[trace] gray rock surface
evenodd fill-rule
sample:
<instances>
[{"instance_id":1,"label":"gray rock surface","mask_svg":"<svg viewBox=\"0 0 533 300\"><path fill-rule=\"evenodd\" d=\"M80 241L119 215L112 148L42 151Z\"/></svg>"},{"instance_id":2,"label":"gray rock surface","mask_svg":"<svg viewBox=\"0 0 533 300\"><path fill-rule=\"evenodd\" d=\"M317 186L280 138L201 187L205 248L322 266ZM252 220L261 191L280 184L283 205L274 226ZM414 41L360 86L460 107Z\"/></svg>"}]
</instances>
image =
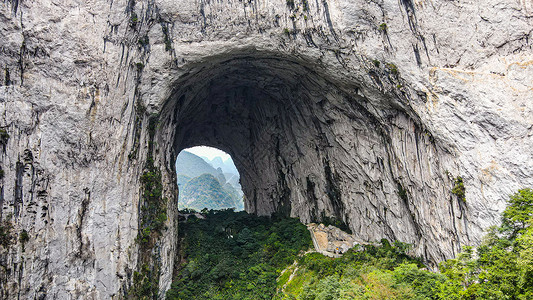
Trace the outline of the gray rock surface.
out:
<instances>
[{"instance_id":1,"label":"gray rock surface","mask_svg":"<svg viewBox=\"0 0 533 300\"><path fill-rule=\"evenodd\" d=\"M532 53L533 5L530 1L325 0L201 1L25 1L5 0L0 5L0 115L0 143L0 200L2 224L12 224L12 243L7 247L0 246L0 298L95 299L124 298L142 264L157 266L154 276L162 292L170 286L175 256L177 228L175 158L181 149L197 145L215 146L231 154L241 174L247 211L263 215L278 211L311 223L329 215L347 223L359 240L372 241L386 238L414 244L414 251L432 264L457 253L462 245L478 243L485 227L497 224L508 195L519 188L533 185L533 57ZM142 217L141 179L150 156L162 173L163 194L167 211L166 230L144 251L136 240ZM451 193L456 176L464 178L466 203ZM30 239L22 245L19 237L25 229ZM149 127L151 115L158 125Z\"/></svg>"},{"instance_id":2,"label":"gray rock surface","mask_svg":"<svg viewBox=\"0 0 533 300\"><path fill-rule=\"evenodd\" d=\"M338 228L332 225L325 226L324 224L308 223L307 227L310 232L314 247L317 252L330 257L340 257L350 249L359 244L359 245L368 244L363 241L358 241L356 236L345 232Z\"/></svg>"}]
</instances>

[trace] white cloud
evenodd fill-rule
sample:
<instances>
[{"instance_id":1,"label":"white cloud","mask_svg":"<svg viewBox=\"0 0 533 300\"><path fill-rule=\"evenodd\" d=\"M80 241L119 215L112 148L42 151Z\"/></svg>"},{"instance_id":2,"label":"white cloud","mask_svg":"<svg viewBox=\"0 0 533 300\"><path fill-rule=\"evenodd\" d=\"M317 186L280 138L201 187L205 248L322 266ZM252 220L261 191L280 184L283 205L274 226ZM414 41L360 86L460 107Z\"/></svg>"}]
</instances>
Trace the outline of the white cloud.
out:
<instances>
[{"instance_id":1,"label":"white cloud","mask_svg":"<svg viewBox=\"0 0 533 300\"><path fill-rule=\"evenodd\" d=\"M230 155L223 151L215 148L204 146L197 146L195 147L188 148L183 151L187 151L201 157L206 157L210 160L211 160L216 157L221 157L224 161L230 158L231 158Z\"/></svg>"}]
</instances>

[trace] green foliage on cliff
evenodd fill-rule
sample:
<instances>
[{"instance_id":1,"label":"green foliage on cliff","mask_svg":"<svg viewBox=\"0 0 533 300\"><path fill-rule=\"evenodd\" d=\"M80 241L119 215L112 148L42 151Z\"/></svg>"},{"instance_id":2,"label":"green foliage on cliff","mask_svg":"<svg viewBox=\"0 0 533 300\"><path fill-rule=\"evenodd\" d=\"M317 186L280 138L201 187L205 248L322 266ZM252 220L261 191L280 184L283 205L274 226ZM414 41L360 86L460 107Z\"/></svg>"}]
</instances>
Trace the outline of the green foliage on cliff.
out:
<instances>
[{"instance_id":1,"label":"green foliage on cliff","mask_svg":"<svg viewBox=\"0 0 533 300\"><path fill-rule=\"evenodd\" d=\"M317 253L310 253L300 258L297 265L288 270L293 278L279 287L278 299L300 299L304 300L327 299L426 299L425 297L432 294L431 284L437 281L444 281L444 276L423 270L421 261L406 255L409 245L397 242L392 245L386 240L382 240L381 245L377 246L373 245L357 246L349 251L339 258L330 258Z\"/></svg>"},{"instance_id":2,"label":"green foliage on cliff","mask_svg":"<svg viewBox=\"0 0 533 300\"><path fill-rule=\"evenodd\" d=\"M483 241L482 245L475 249L466 246L463 252L455 259L448 260L440 265L440 269L448 278L440 294L442 299L533 299L533 229L531 225L533 221L533 191L529 189L523 189L511 196L502 218L502 226L490 228Z\"/></svg>"},{"instance_id":3,"label":"green foliage on cliff","mask_svg":"<svg viewBox=\"0 0 533 300\"><path fill-rule=\"evenodd\" d=\"M162 233L166 228L165 224L167 220L167 205L168 199L163 196L163 192L162 175L160 170L154 163L153 157L154 145L154 137L158 122L157 116L151 116L148 121L148 132L149 136L148 143L149 147L144 171L140 178L142 186L141 193L141 198L139 202L139 228L136 240L139 245L139 249L138 270L134 271L132 284L128 291L127 299L159 299L159 277L161 261L158 253L152 250L157 247L157 243Z\"/></svg>"},{"instance_id":4,"label":"green foliage on cliff","mask_svg":"<svg viewBox=\"0 0 533 300\"><path fill-rule=\"evenodd\" d=\"M12 244L13 240L13 236L12 232L13 226L10 221L0 221L0 246L4 247L5 248L9 247Z\"/></svg>"},{"instance_id":5,"label":"green foliage on cliff","mask_svg":"<svg viewBox=\"0 0 533 300\"><path fill-rule=\"evenodd\" d=\"M456 195L458 199L464 202L466 202L465 192L465 188L463 180L464 179L460 176L458 176L455 180L453 190L452 188L452 193Z\"/></svg>"},{"instance_id":6,"label":"green foliage on cliff","mask_svg":"<svg viewBox=\"0 0 533 300\"><path fill-rule=\"evenodd\" d=\"M9 138L10 137L6 130L2 128L0 128L0 145L6 145Z\"/></svg>"},{"instance_id":7,"label":"green foliage on cliff","mask_svg":"<svg viewBox=\"0 0 533 300\"><path fill-rule=\"evenodd\" d=\"M522 189L510 197L507 208L503 213L502 226L503 230L510 232L511 236L513 237L520 233L525 231L525 229L531 225L531 221L533 217L533 189Z\"/></svg>"}]
</instances>

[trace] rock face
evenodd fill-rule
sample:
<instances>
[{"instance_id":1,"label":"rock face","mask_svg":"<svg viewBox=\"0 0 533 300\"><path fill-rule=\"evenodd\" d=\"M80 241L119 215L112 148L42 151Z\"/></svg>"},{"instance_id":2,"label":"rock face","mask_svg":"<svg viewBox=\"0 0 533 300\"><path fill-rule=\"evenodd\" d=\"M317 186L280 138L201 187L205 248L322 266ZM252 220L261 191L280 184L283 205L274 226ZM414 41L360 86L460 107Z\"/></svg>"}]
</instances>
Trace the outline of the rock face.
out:
<instances>
[{"instance_id":1,"label":"rock face","mask_svg":"<svg viewBox=\"0 0 533 300\"><path fill-rule=\"evenodd\" d=\"M365 244L365 241L357 241L356 237L343 231L336 227L331 225L326 226L322 224L311 223L306 226L310 232L314 247L316 251L330 257L340 257L344 253L355 246L357 244Z\"/></svg>"},{"instance_id":2,"label":"rock face","mask_svg":"<svg viewBox=\"0 0 533 300\"><path fill-rule=\"evenodd\" d=\"M533 186L533 57L532 53L533 7L530 1L321 0L203 1L25 1L5 0L0 5L0 65L4 73L0 80L0 213L3 228L10 228L6 245L0 246L0 298L95 299L123 298L143 292L138 286L148 282L163 292L170 285L177 241L175 157L182 149L197 145L215 146L231 154L241 174L247 211L263 215L279 212L300 218L304 222L318 221L327 216L347 223L357 238L368 242L386 238L414 244L414 251L432 264L457 253L462 245L477 243L485 227L496 224L508 194L522 187ZM464 181L466 201L451 192L459 175Z\"/></svg>"}]
</instances>

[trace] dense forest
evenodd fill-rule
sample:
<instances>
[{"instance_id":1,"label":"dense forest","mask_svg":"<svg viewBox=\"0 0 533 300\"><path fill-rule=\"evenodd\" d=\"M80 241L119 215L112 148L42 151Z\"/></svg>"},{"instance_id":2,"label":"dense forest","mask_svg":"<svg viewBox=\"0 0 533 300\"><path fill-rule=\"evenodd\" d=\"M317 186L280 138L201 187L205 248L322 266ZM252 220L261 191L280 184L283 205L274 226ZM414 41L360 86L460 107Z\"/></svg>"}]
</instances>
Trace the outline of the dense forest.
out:
<instances>
[{"instance_id":1,"label":"dense forest","mask_svg":"<svg viewBox=\"0 0 533 300\"><path fill-rule=\"evenodd\" d=\"M310 250L312 245L309 233L305 227L294 219L256 217L242 212L237 213L230 210L208 212L205 219L192 218L180 227L182 265L178 267L172 287L167 293L167 299L283 299L320 300L353 299L515 299L521 300L533 299L533 194L533 189L524 189L511 196L502 217L502 226L490 228L479 248L465 247L458 257L440 263L439 272L430 272L424 266L421 260L407 255L410 246L399 242L389 243L386 239L375 245L356 246L339 258L329 258Z\"/></svg>"}]
</instances>

